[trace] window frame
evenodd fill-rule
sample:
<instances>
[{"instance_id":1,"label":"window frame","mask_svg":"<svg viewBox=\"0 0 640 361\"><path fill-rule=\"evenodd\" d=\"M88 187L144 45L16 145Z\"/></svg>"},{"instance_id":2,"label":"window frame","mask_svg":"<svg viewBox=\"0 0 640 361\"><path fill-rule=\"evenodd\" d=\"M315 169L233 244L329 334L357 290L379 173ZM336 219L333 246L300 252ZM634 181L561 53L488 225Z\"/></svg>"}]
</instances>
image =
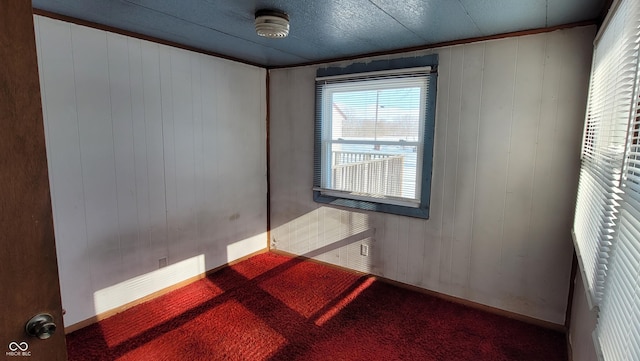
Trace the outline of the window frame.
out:
<instances>
[{"instance_id":1,"label":"window frame","mask_svg":"<svg viewBox=\"0 0 640 361\"><path fill-rule=\"evenodd\" d=\"M421 111L424 115L420 131L417 153L422 152L422 162L418 162L416 172L419 185L419 203L410 204L411 202L404 200L397 202L392 201L378 202L368 197L349 196L345 197L337 191L333 192L321 188L323 172L322 173L323 157L326 150L323 137L324 128L322 123L323 99L320 82L316 82L315 132L314 139L314 169L313 198L315 202L370 211L380 212L426 219L429 218L435 125L437 82L437 72L438 54L431 54L424 56L374 61L366 63L355 63L346 67L338 67L320 68L317 72L317 78L349 76L354 78L354 82L364 81L368 74L381 72L398 73L404 70L408 73L412 68L420 68L431 67L429 74L426 78L426 89L428 89ZM376 141L380 143L390 143L386 141ZM420 150L420 139L423 143Z\"/></svg>"}]
</instances>

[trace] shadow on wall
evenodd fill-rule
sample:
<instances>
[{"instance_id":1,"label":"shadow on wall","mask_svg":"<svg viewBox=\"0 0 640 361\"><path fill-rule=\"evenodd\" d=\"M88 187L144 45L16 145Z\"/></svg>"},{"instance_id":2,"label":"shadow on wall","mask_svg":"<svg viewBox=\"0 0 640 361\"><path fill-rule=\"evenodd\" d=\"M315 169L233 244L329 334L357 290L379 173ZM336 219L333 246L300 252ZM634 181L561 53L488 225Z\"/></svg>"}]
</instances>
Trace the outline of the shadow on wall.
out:
<instances>
[{"instance_id":1,"label":"shadow on wall","mask_svg":"<svg viewBox=\"0 0 640 361\"><path fill-rule=\"evenodd\" d=\"M168 232L161 227L149 227L143 230L133 229L109 235L88 249L91 270L90 275L93 287L93 310L97 316L193 277L201 276L207 271L264 248L266 237L262 214L244 217L241 213L215 217L209 211L194 217L186 217L182 220L170 220ZM371 265L380 264L379 254L376 250L375 228L368 214L323 206L275 227L272 231L271 248L338 265L366 273L374 273ZM293 240L285 247L279 247L278 240L281 236ZM76 319L71 324L81 321Z\"/></svg>"},{"instance_id":2,"label":"shadow on wall","mask_svg":"<svg viewBox=\"0 0 640 361\"><path fill-rule=\"evenodd\" d=\"M81 268L78 263L59 263L61 274L73 272L85 272L83 276L77 274L73 279L61 278L61 288L68 290L63 293L63 306L67 311L65 326L71 325L93 316L112 310L193 277L201 276L207 271L265 248L266 232L266 222L264 214L257 211L253 214L236 212L230 214L213 216L211 212L198 212L195 216L169 220L164 224L121 230L106 235L99 242L90 242L84 255L88 269ZM87 287L91 286L92 297L88 294ZM63 252L68 245L61 243ZM93 305L87 305L91 298ZM92 310L94 314L86 314Z\"/></svg>"},{"instance_id":3,"label":"shadow on wall","mask_svg":"<svg viewBox=\"0 0 640 361\"><path fill-rule=\"evenodd\" d=\"M379 254L376 250L376 242L375 238L376 228L370 215L352 210L346 210L324 206L322 206L296 217L291 217L291 221L282 221L276 220L277 224L272 223L271 244L271 249L283 251L329 263L366 273L375 273L372 265L380 264Z\"/></svg>"},{"instance_id":4,"label":"shadow on wall","mask_svg":"<svg viewBox=\"0 0 640 361\"><path fill-rule=\"evenodd\" d=\"M246 229L235 238L217 239L202 237L192 239L181 238L167 248L198 244L197 248L185 253L179 260L167 259L167 265L158 269L147 265L147 272L135 274L122 263L125 257L142 257L144 252L137 255L119 255L115 253L102 254L101 267L110 266L111 278L120 282L106 283L93 293L93 306L96 314L103 313L190 278L201 275L208 270L241 257L248 247L263 246L266 234L255 229L249 233L250 229ZM256 275L239 273L229 268L223 272L234 272L238 283L217 285L222 291L219 295L189 309L187 320L191 320L212 307L233 301L243 303L225 292L245 284L251 287L263 287L272 277L288 270L308 258L330 260L335 252L347 252L348 267L367 273L371 271L371 258L375 256L375 229L370 225L369 215L327 207L321 207L278 227L273 232L281 235L289 224L307 223L311 227L317 227L317 238L314 243L306 245L311 248L301 255L263 273L258 271ZM304 321L305 327L320 327L334 316L354 298L371 284L368 279L360 278L356 282L341 288L337 287L338 291L329 303L318 305L317 310L308 315L292 309L291 314ZM140 323L131 319L131 327L146 328L140 333L148 343L172 330L176 319L185 320L184 314L179 314L157 325L150 321ZM104 347L121 355L139 348L139 339L114 340L112 335L103 335ZM269 302L281 302L267 291L260 291ZM242 217L238 213L228 218L227 223L241 222ZM326 220L315 225L313 220L318 218L318 212L323 212ZM135 231L119 238L136 239L139 234ZM115 246L115 237L110 237L102 246ZM256 315L260 315L258 304L247 309ZM277 236L273 236L272 247L277 250ZM171 314L172 304L167 301L166 312ZM93 247L90 252L95 253L101 249Z\"/></svg>"}]
</instances>

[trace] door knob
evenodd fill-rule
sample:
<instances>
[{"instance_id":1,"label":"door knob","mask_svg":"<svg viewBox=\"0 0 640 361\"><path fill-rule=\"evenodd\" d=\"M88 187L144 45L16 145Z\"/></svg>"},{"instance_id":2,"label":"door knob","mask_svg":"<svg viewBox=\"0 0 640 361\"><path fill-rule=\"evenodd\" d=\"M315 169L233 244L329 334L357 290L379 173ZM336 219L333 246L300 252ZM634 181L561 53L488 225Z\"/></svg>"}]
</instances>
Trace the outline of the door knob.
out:
<instances>
[{"instance_id":1,"label":"door knob","mask_svg":"<svg viewBox=\"0 0 640 361\"><path fill-rule=\"evenodd\" d=\"M46 313L41 313L31 318L27 323L25 327L27 334L31 336L37 337L40 339L48 339L54 334L57 327L51 315Z\"/></svg>"}]
</instances>

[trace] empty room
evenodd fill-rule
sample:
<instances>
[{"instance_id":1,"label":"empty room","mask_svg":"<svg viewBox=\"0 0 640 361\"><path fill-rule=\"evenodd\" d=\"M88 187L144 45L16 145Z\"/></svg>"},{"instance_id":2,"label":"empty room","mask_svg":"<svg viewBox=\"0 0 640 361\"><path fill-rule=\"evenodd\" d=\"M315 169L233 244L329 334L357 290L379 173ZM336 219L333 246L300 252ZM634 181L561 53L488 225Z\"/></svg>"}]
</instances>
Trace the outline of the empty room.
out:
<instances>
[{"instance_id":1,"label":"empty room","mask_svg":"<svg viewBox=\"0 0 640 361\"><path fill-rule=\"evenodd\" d=\"M7 360L555 360L594 361L640 360L640 3L635 0L414 0L403 2L387 0L240 0L0 0L0 241L0 345Z\"/></svg>"}]
</instances>

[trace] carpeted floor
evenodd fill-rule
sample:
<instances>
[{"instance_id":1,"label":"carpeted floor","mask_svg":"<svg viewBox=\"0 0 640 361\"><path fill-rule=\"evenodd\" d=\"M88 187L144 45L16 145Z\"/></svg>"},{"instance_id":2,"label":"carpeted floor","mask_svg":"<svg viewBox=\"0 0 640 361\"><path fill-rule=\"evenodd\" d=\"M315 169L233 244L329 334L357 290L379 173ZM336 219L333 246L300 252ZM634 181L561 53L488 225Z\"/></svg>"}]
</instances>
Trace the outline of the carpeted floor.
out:
<instances>
[{"instance_id":1,"label":"carpeted floor","mask_svg":"<svg viewBox=\"0 0 640 361\"><path fill-rule=\"evenodd\" d=\"M564 334L559 333L472 309L344 271L311 262L265 252L185 287L67 335L69 359L73 361L92 360L365 360L492 360L542 360L567 360Z\"/></svg>"}]
</instances>

